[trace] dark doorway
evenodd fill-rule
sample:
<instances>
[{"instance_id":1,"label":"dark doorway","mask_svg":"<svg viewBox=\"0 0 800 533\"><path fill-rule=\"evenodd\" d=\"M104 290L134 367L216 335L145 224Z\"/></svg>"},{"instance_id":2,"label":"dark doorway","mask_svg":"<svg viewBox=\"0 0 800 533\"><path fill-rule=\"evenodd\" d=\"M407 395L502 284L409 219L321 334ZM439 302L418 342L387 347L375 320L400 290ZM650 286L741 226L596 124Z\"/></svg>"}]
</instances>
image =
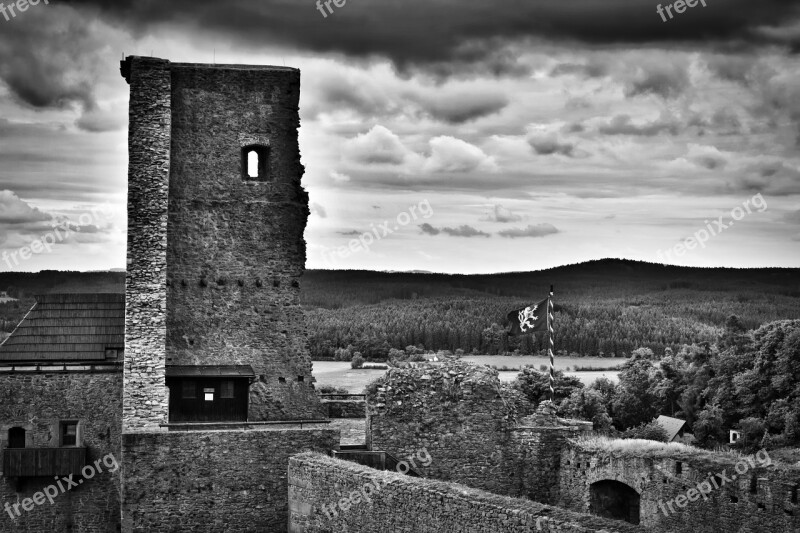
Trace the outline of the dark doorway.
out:
<instances>
[{"instance_id":1,"label":"dark doorway","mask_svg":"<svg viewBox=\"0 0 800 533\"><path fill-rule=\"evenodd\" d=\"M183 378L168 378L167 383L170 393L169 422L213 422L228 421L235 422L247 420L247 416L249 393L249 380L245 378L221 377L187 377Z\"/></svg>"},{"instance_id":2,"label":"dark doorway","mask_svg":"<svg viewBox=\"0 0 800 533\"><path fill-rule=\"evenodd\" d=\"M25 448L26 444L26 429L19 427L13 427L8 430L8 448Z\"/></svg>"},{"instance_id":3,"label":"dark doorway","mask_svg":"<svg viewBox=\"0 0 800 533\"><path fill-rule=\"evenodd\" d=\"M633 524L639 524L640 518L640 497L636 490L624 483L614 480L604 480L593 483L590 487L590 512L595 515L629 522Z\"/></svg>"}]
</instances>

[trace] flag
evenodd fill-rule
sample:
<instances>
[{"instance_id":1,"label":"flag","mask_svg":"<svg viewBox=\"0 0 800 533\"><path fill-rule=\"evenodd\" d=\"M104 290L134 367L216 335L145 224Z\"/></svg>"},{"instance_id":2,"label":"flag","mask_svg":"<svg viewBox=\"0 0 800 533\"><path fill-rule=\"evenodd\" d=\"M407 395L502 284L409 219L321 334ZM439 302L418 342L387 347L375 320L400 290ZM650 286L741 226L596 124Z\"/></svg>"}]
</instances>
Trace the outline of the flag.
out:
<instances>
[{"instance_id":1,"label":"flag","mask_svg":"<svg viewBox=\"0 0 800 533\"><path fill-rule=\"evenodd\" d=\"M548 299L529 306L511 311L507 316L511 326L509 335L517 335L538 332L547 330L547 319Z\"/></svg>"}]
</instances>

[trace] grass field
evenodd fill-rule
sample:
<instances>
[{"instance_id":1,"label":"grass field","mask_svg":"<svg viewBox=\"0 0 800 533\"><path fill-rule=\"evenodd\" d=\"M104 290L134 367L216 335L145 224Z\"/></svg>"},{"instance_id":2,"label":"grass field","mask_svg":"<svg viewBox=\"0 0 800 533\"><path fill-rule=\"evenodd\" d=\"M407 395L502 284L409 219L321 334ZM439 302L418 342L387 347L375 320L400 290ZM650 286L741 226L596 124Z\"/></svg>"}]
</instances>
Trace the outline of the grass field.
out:
<instances>
[{"instance_id":1,"label":"grass field","mask_svg":"<svg viewBox=\"0 0 800 533\"><path fill-rule=\"evenodd\" d=\"M357 369L351 369L348 361L313 361L313 375L316 379L316 385L331 385L347 388L350 393L362 393L367 384L383 375L384 370ZM619 372L601 369L605 367L612 367L622 363L626 360L619 358L596 358L586 357L582 358L556 357L555 361L556 369L563 369L577 365L585 367L597 367L598 371L565 372L577 377L586 385L591 385L598 377L605 377L617 382ZM538 369L541 364L549 364L547 357L533 356L516 357L506 356L465 356L463 360L480 364L494 365L500 368L504 366L511 368L532 364ZM513 381L519 372L515 371L499 371L501 381L508 382Z\"/></svg>"}]
</instances>

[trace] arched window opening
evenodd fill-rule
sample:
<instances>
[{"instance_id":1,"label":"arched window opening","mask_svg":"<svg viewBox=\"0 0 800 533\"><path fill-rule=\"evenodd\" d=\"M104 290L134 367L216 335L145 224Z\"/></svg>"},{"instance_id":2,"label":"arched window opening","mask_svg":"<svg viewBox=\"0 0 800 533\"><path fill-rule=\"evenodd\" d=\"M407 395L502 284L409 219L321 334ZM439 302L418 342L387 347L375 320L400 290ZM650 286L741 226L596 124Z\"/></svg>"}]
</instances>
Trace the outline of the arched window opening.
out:
<instances>
[{"instance_id":1,"label":"arched window opening","mask_svg":"<svg viewBox=\"0 0 800 533\"><path fill-rule=\"evenodd\" d=\"M242 148L242 179L252 181L264 181L268 179L269 161L269 147L264 145L251 145Z\"/></svg>"},{"instance_id":2,"label":"arched window opening","mask_svg":"<svg viewBox=\"0 0 800 533\"><path fill-rule=\"evenodd\" d=\"M250 178L258 178L259 160L258 153L253 150L247 153L247 173Z\"/></svg>"}]
</instances>

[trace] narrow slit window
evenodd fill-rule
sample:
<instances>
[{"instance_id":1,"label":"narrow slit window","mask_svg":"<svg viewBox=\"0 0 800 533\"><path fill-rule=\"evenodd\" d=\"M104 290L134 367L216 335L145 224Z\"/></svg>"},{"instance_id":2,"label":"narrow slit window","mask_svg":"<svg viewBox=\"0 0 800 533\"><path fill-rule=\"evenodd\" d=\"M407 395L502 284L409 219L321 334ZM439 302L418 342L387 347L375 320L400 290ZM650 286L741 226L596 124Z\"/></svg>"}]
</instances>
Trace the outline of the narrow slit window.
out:
<instances>
[{"instance_id":1,"label":"narrow slit window","mask_svg":"<svg viewBox=\"0 0 800 533\"><path fill-rule=\"evenodd\" d=\"M254 150L247 153L247 173L250 178L258 178L259 174L259 158L258 153Z\"/></svg>"},{"instance_id":2,"label":"narrow slit window","mask_svg":"<svg viewBox=\"0 0 800 533\"><path fill-rule=\"evenodd\" d=\"M252 181L264 181L268 179L269 159L269 147L264 145L251 145L242 148L242 179Z\"/></svg>"}]
</instances>

